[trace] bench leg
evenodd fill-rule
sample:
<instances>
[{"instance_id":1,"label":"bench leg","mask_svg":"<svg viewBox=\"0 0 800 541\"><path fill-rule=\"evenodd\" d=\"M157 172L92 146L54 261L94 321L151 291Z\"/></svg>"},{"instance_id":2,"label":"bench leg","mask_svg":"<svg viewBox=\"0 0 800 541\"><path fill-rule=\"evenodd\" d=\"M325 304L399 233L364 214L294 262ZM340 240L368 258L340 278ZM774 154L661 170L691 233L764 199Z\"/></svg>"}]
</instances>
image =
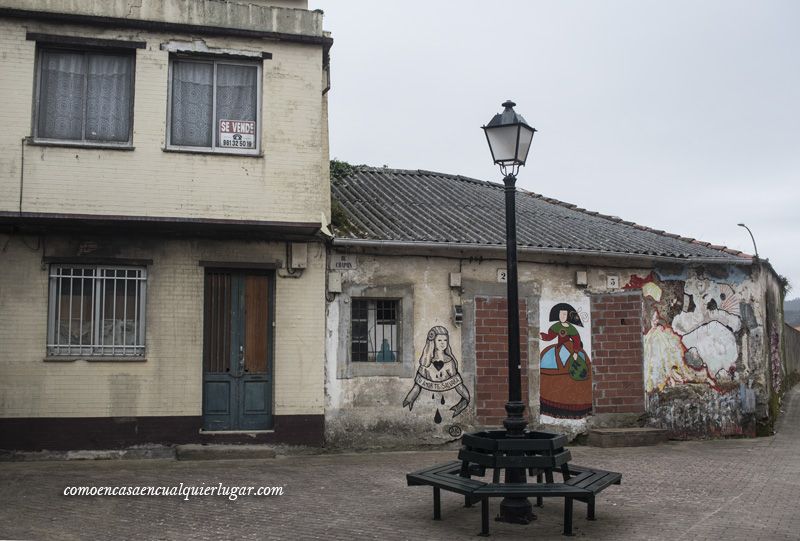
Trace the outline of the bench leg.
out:
<instances>
[{"instance_id":1,"label":"bench leg","mask_svg":"<svg viewBox=\"0 0 800 541\"><path fill-rule=\"evenodd\" d=\"M481 529L480 536L489 537L489 498L482 498L481 503Z\"/></svg>"},{"instance_id":2,"label":"bench leg","mask_svg":"<svg viewBox=\"0 0 800 541\"><path fill-rule=\"evenodd\" d=\"M539 496L538 496L536 500L536 504L539 508L543 507L543 497ZM543 481L543 475L541 472L536 475L537 483L541 484Z\"/></svg>"},{"instance_id":3,"label":"bench leg","mask_svg":"<svg viewBox=\"0 0 800 541\"><path fill-rule=\"evenodd\" d=\"M595 499L593 495L587 502L587 520L595 520Z\"/></svg>"},{"instance_id":4,"label":"bench leg","mask_svg":"<svg viewBox=\"0 0 800 541\"><path fill-rule=\"evenodd\" d=\"M470 496L469 495L465 495L465 500L464 507L468 508L472 507L472 501Z\"/></svg>"},{"instance_id":5,"label":"bench leg","mask_svg":"<svg viewBox=\"0 0 800 541\"><path fill-rule=\"evenodd\" d=\"M563 535L568 536L573 536L572 526L573 506L573 498L566 497L564 505L564 530Z\"/></svg>"},{"instance_id":6,"label":"bench leg","mask_svg":"<svg viewBox=\"0 0 800 541\"><path fill-rule=\"evenodd\" d=\"M441 515L440 494L440 489L437 487L433 487L433 520L441 520Z\"/></svg>"},{"instance_id":7,"label":"bench leg","mask_svg":"<svg viewBox=\"0 0 800 541\"><path fill-rule=\"evenodd\" d=\"M554 483L552 470L551 469L547 469L545 472L545 478L547 483Z\"/></svg>"}]
</instances>

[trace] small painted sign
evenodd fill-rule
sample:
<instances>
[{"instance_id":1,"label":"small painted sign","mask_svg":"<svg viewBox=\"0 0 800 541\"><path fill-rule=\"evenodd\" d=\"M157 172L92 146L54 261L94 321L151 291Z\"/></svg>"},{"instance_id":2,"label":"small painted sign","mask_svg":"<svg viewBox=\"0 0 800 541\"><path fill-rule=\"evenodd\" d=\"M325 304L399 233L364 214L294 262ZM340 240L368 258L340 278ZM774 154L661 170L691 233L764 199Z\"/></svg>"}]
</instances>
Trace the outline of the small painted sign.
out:
<instances>
[{"instance_id":1,"label":"small painted sign","mask_svg":"<svg viewBox=\"0 0 800 541\"><path fill-rule=\"evenodd\" d=\"M503 268L499 269L497 269L497 282L500 283L507 283L507 269Z\"/></svg>"},{"instance_id":2,"label":"small painted sign","mask_svg":"<svg viewBox=\"0 0 800 541\"><path fill-rule=\"evenodd\" d=\"M255 149L256 143L255 121L219 120L219 146L227 148L234 148Z\"/></svg>"},{"instance_id":3,"label":"small painted sign","mask_svg":"<svg viewBox=\"0 0 800 541\"><path fill-rule=\"evenodd\" d=\"M352 255L333 255L329 261L330 270L351 270L357 268L357 261L356 256Z\"/></svg>"}]
</instances>

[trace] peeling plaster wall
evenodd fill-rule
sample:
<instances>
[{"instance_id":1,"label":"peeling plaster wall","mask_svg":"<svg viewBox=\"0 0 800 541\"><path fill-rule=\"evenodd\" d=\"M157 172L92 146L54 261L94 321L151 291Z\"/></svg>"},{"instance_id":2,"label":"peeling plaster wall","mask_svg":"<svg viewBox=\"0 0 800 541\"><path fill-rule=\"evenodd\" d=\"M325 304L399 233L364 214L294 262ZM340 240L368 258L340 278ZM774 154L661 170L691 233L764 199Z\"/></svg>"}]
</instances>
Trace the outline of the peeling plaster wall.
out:
<instances>
[{"instance_id":1,"label":"peeling plaster wall","mask_svg":"<svg viewBox=\"0 0 800 541\"><path fill-rule=\"evenodd\" d=\"M335 249L330 259L337 262L344 255L354 268L332 272L341 273L342 293L334 295L327 309L326 374L326 441L333 447L394 447L444 443L456 439L461 433L478 429L476 384L482 376L476 373L475 297L506 298L506 284L498 280L498 271L505 268L505 261L483 259L355 254ZM519 268L520 299L526 301L528 342L521 347L527 348L528 414L531 425L562 431L574 435L586 430L586 419L540 418L540 331L546 331L551 323L541 320L548 317L550 308L559 302L568 302L582 309L587 351L591 350L591 315L588 311L590 294L620 290L621 278L650 272L643 269L589 268L585 266L521 262ZM402 323L403 340L409 339L402 349L398 363L350 363L350 315L352 298L400 298L404 317L409 301L414 305ZM450 409L460 398L456 392L434 393L423 391L410 410L402 405L413 386L428 332L434 325L447 328L451 347L461 376L470 394L470 403L466 410L454 417ZM453 305L463 306L464 320L460 326L453 322ZM575 286L577 271L587 272L588 286ZM459 273L461 287L450 287L450 273ZM508 389L504 383L496 392L506 401ZM435 422L437 409L442 418L440 423Z\"/></svg>"},{"instance_id":2,"label":"peeling plaster wall","mask_svg":"<svg viewBox=\"0 0 800 541\"><path fill-rule=\"evenodd\" d=\"M624 287L628 289L641 289L644 300L644 372L649 424L668 429L673 437L686 438L738 435L755 436L757 424L767 418L770 389L781 383L780 360L777 373L773 375L771 341L779 340L775 323L781 319L775 295L780 296L774 276L760 268L684 268L658 268L646 275L633 275Z\"/></svg>"},{"instance_id":3,"label":"peeling plaster wall","mask_svg":"<svg viewBox=\"0 0 800 541\"><path fill-rule=\"evenodd\" d=\"M793 374L800 376L800 331L797 330L785 324L783 331L784 341L784 365L786 376Z\"/></svg>"}]
</instances>

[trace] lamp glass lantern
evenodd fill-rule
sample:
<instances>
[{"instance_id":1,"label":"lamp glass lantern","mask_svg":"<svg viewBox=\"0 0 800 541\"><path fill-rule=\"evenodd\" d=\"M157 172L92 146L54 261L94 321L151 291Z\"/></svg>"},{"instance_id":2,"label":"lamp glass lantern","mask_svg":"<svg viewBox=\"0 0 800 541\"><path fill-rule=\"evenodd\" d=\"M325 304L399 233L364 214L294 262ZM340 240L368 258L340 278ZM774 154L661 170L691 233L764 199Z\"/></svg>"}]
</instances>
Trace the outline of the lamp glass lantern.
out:
<instances>
[{"instance_id":1,"label":"lamp glass lantern","mask_svg":"<svg viewBox=\"0 0 800 541\"><path fill-rule=\"evenodd\" d=\"M527 124L524 118L515 112L513 108L516 104L511 101L507 101L502 104L504 108L503 112L495 115L487 125L483 126L494 162L504 169L511 167L513 169L525 165L532 141L533 136L536 130Z\"/></svg>"}]
</instances>

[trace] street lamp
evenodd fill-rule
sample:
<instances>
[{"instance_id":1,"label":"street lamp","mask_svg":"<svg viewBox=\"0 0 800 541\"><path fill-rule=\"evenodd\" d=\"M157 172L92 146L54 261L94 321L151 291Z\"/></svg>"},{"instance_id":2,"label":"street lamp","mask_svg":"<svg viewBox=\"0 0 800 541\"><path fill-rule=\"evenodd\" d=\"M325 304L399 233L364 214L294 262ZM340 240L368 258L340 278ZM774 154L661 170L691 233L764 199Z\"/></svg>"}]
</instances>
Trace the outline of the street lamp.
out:
<instances>
[{"instance_id":1,"label":"street lamp","mask_svg":"<svg viewBox=\"0 0 800 541\"><path fill-rule=\"evenodd\" d=\"M483 129L495 164L499 165L504 176L507 259L508 359L508 401L505 406L507 417L503 422L508 438L524 438L527 422L524 416L525 407L521 395L519 314L516 224L515 210L516 176L520 167L525 165L535 129L529 126L522 116L516 113L513 108L517 104L507 101L502 104L504 108L503 112L495 115ZM506 498L501 502L499 521L526 524L535 518L530 502L525 498ZM526 483L526 471L521 468L508 468L505 472L505 483Z\"/></svg>"},{"instance_id":2,"label":"street lamp","mask_svg":"<svg viewBox=\"0 0 800 541\"><path fill-rule=\"evenodd\" d=\"M758 253L756 243L752 232L748 226L747 226L743 223L742 223L737 224L737 225L746 229L750 235L753 243L755 253L754 255L757 260L758 258Z\"/></svg>"}]
</instances>

